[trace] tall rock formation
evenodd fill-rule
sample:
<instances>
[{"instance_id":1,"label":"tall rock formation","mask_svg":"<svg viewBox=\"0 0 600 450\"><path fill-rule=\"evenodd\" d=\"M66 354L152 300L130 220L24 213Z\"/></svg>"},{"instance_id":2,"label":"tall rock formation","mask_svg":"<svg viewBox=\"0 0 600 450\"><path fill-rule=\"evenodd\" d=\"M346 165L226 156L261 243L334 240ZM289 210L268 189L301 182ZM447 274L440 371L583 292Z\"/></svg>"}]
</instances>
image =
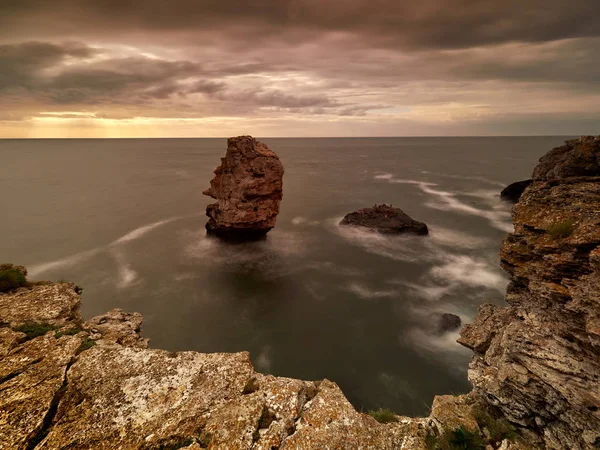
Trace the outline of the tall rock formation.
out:
<instances>
[{"instance_id":1,"label":"tall rock formation","mask_svg":"<svg viewBox=\"0 0 600 450\"><path fill-rule=\"evenodd\" d=\"M476 352L470 367L469 376L475 391L499 408L509 421L539 432L547 449L600 449L600 176L580 176L600 174L600 138L586 137L571 141L543 156L534 171L534 183L526 189L513 211L514 233L506 237L501 252L502 267L510 274L511 279L506 296L508 307L482 306L474 323L463 328L459 342Z\"/></svg>"},{"instance_id":2,"label":"tall rock formation","mask_svg":"<svg viewBox=\"0 0 600 450\"><path fill-rule=\"evenodd\" d=\"M206 228L209 233L225 239L243 240L260 238L275 226L282 195L282 180L284 172L283 166L277 155L264 144L249 136L228 138L228 147L225 157L221 159L221 165L216 168L214 177L211 181L211 187L202 193L218 200L208 206L206 212L209 219Z\"/></svg>"}]
</instances>

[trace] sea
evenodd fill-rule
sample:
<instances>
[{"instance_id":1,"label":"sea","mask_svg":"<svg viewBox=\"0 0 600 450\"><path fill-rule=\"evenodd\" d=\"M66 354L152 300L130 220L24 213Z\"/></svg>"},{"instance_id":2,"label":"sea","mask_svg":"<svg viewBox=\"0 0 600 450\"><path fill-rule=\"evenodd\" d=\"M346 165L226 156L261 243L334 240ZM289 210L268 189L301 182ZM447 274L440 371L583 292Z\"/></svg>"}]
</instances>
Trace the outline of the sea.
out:
<instances>
[{"instance_id":1,"label":"sea","mask_svg":"<svg viewBox=\"0 0 600 450\"><path fill-rule=\"evenodd\" d=\"M0 261L26 265L31 280L70 280L83 287L82 312L86 319L115 308L144 314L143 334L153 347L174 351L227 352L249 351L257 372L309 380L327 379L336 382L358 410L389 408L401 415L427 415L434 395L464 393L471 389L466 375L472 352L456 343L458 332L441 332L435 327L441 313L458 314L464 323L472 322L481 303L503 304L507 278L500 266L498 253L503 237L512 230L511 205L501 200L498 193L509 183L528 178L538 158L569 137L473 137L469 138L270 138L260 139L279 155L285 167L281 208L276 225L265 241L236 245L222 243L205 235L205 207L212 200L202 194L226 150L226 139L72 139L0 140ZM387 236L338 225L344 215L356 209L389 203L429 226L429 236Z\"/></svg>"}]
</instances>

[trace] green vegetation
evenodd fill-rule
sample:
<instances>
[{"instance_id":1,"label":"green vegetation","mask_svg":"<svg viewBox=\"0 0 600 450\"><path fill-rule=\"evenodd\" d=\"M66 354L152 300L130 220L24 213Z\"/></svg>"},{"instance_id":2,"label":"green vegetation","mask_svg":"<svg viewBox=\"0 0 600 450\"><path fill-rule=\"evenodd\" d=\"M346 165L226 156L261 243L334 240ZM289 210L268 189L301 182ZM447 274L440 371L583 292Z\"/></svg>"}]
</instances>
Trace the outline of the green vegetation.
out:
<instances>
[{"instance_id":1,"label":"green vegetation","mask_svg":"<svg viewBox=\"0 0 600 450\"><path fill-rule=\"evenodd\" d=\"M380 408L376 410L368 410L368 414L380 423L387 423L398 422L397 416L394 412L389 409L385 408Z\"/></svg>"},{"instance_id":2,"label":"green vegetation","mask_svg":"<svg viewBox=\"0 0 600 450\"><path fill-rule=\"evenodd\" d=\"M84 340L79 347L76 352L76 354L80 354L80 353L89 349L96 345L96 341L88 338L89 339Z\"/></svg>"},{"instance_id":3,"label":"green vegetation","mask_svg":"<svg viewBox=\"0 0 600 450\"><path fill-rule=\"evenodd\" d=\"M503 417L499 413L495 413L488 409L480 408L474 410L474 416L481 429L485 430L490 442L495 443L500 442L506 439L513 440L517 438L518 434L514 427Z\"/></svg>"},{"instance_id":4,"label":"green vegetation","mask_svg":"<svg viewBox=\"0 0 600 450\"><path fill-rule=\"evenodd\" d=\"M27 286L26 273L11 264L2 264L0 267L0 292L8 292L14 290L18 288Z\"/></svg>"},{"instance_id":5,"label":"green vegetation","mask_svg":"<svg viewBox=\"0 0 600 450\"><path fill-rule=\"evenodd\" d=\"M37 337L45 335L47 332L56 330L58 327L51 324L45 323L36 323L32 322L30 323L26 323L22 325L15 327L14 330L20 332L25 333L27 337L27 341Z\"/></svg>"},{"instance_id":6,"label":"green vegetation","mask_svg":"<svg viewBox=\"0 0 600 450\"><path fill-rule=\"evenodd\" d=\"M437 437L430 434L427 438L426 442L428 450L485 450L485 443L483 438L479 432L469 430L464 426L463 425L453 430L446 430L441 436Z\"/></svg>"},{"instance_id":7,"label":"green vegetation","mask_svg":"<svg viewBox=\"0 0 600 450\"><path fill-rule=\"evenodd\" d=\"M575 224L570 218L561 222L556 223L548 228L546 231L549 236L554 240L568 237L572 235L575 229Z\"/></svg>"},{"instance_id":8,"label":"green vegetation","mask_svg":"<svg viewBox=\"0 0 600 450\"><path fill-rule=\"evenodd\" d=\"M70 329L61 331L57 331L55 334L55 338L59 338L66 335L71 336L75 335L82 331L81 329L77 328L74 328Z\"/></svg>"}]
</instances>

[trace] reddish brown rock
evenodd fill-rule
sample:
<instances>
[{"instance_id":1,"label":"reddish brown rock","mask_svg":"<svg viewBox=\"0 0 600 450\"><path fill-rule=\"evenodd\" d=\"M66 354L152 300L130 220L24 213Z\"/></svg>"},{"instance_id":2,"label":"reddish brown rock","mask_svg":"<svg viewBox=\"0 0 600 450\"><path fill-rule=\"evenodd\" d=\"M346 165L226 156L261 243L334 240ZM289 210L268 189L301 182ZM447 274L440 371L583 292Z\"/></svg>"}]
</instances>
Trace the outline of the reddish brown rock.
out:
<instances>
[{"instance_id":1,"label":"reddish brown rock","mask_svg":"<svg viewBox=\"0 0 600 450\"><path fill-rule=\"evenodd\" d=\"M542 157L533 172L532 177L535 181L584 176L600 176L600 136L582 136L581 138L566 141L565 145L555 148Z\"/></svg>"},{"instance_id":2,"label":"reddish brown rock","mask_svg":"<svg viewBox=\"0 0 600 450\"><path fill-rule=\"evenodd\" d=\"M215 176L211 181L211 187L202 193L218 200L207 206L206 214L209 218L206 228L209 233L225 239L242 240L254 239L262 237L275 226L282 195L282 181L284 170L279 157L264 144L249 136L228 138L228 146L226 154L221 163L215 170Z\"/></svg>"}]
</instances>

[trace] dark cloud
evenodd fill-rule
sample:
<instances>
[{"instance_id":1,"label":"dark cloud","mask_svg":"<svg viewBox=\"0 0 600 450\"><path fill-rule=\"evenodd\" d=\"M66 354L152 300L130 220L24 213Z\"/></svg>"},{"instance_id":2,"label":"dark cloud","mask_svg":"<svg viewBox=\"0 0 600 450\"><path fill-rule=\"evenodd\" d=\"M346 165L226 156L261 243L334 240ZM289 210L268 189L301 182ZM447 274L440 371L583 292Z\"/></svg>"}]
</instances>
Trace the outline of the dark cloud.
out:
<instances>
[{"instance_id":1,"label":"dark cloud","mask_svg":"<svg viewBox=\"0 0 600 450\"><path fill-rule=\"evenodd\" d=\"M402 0L185 0L130 2L111 0L5 0L0 3L0 101L4 110L0 120L15 121L29 117L44 117L124 120L137 117L174 119L215 118L273 121L292 130L291 120L313 120L316 128L329 119L340 124L360 122L374 130L393 130L394 123L435 125L441 129L483 129L484 122L498 130L507 123L520 133L523 128L510 119L521 113L532 128L542 127L533 118L536 113L554 123L561 113L572 118L564 123L590 123L600 115L600 19L597 0L421 0L417 2Z\"/></svg>"},{"instance_id":2,"label":"dark cloud","mask_svg":"<svg viewBox=\"0 0 600 450\"><path fill-rule=\"evenodd\" d=\"M3 2L0 8L0 30L11 37L40 32L83 35L107 35L114 32L125 33L190 33L204 36L204 42L210 38L241 39L249 45L265 39L313 39L316 33L342 32L360 36L362 41L374 45L425 48L456 48L512 41L537 42L575 37L600 36L600 18L597 0L422 0L417 2L404 0L262 0L251 1L231 0L185 0L130 2L107 0L18 0Z\"/></svg>"}]
</instances>

